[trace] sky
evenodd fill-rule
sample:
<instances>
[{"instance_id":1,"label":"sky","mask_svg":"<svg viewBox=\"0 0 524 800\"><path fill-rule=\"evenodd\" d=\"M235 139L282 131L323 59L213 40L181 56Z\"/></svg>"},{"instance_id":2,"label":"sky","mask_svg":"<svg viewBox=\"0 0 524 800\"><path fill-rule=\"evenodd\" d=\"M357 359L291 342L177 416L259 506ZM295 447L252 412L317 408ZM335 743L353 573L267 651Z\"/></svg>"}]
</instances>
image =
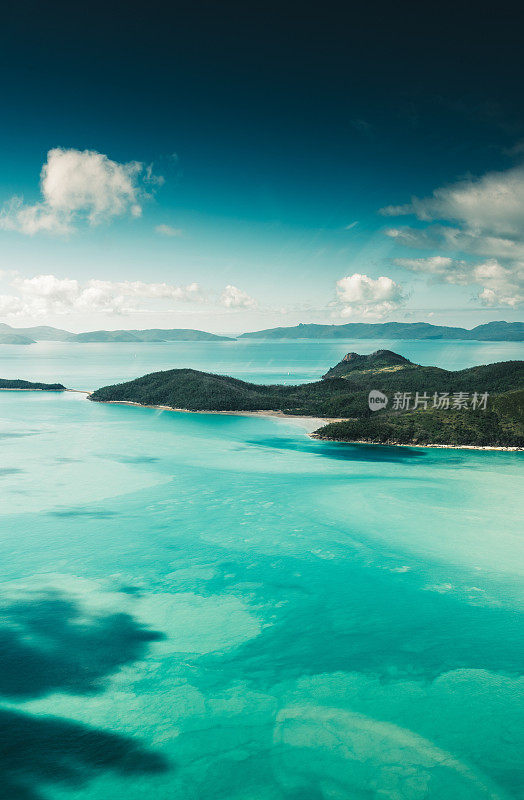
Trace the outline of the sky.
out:
<instances>
[{"instance_id":1,"label":"sky","mask_svg":"<svg viewBox=\"0 0 524 800\"><path fill-rule=\"evenodd\" d=\"M470 327L493 320L521 320L524 295L524 52L517 3L376 3L361 7L350 3L170 2L41 3L30 0L5 11L0 30L0 321L18 327L45 323L75 331L107 328L187 327L230 333L301 323L421 321Z\"/></svg>"}]
</instances>

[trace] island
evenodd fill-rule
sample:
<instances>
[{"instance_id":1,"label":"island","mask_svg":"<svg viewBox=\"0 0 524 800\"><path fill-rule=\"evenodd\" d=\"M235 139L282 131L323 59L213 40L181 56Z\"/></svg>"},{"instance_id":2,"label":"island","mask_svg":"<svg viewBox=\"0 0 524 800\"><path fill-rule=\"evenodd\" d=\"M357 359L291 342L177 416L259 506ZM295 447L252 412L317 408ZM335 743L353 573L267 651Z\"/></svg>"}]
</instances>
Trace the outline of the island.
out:
<instances>
[{"instance_id":1,"label":"island","mask_svg":"<svg viewBox=\"0 0 524 800\"><path fill-rule=\"evenodd\" d=\"M192 329L96 330L76 334L71 332L49 326L37 326L25 328L14 328L5 323L0 323L0 344L33 344L38 341L49 341L79 343L115 343L189 341L234 341L234 338Z\"/></svg>"},{"instance_id":2,"label":"island","mask_svg":"<svg viewBox=\"0 0 524 800\"><path fill-rule=\"evenodd\" d=\"M486 341L524 342L524 322L495 321L468 329L460 327L440 326L423 322L405 323L396 322L374 323L318 324L301 324L291 327L281 327L244 333L237 337L220 335L193 329L142 329L100 330L75 333L49 326L37 326L25 328L15 328L0 322L0 344L3 337L25 337L27 341L13 341L9 343L27 344L42 341L93 343L171 342L175 341L230 342L239 339L280 340L334 339L357 340L362 339Z\"/></svg>"},{"instance_id":3,"label":"island","mask_svg":"<svg viewBox=\"0 0 524 800\"><path fill-rule=\"evenodd\" d=\"M24 342L30 344L40 341L73 341L76 335L67 331L49 326L35 326L24 328L15 328L5 323L0 323L0 337L13 336L22 336L30 341Z\"/></svg>"},{"instance_id":4,"label":"island","mask_svg":"<svg viewBox=\"0 0 524 800\"><path fill-rule=\"evenodd\" d=\"M147 329L143 330L120 330L110 331L102 330L76 334L73 341L80 342L157 342L182 341L232 341L231 337L222 336L198 330L188 329Z\"/></svg>"},{"instance_id":5,"label":"island","mask_svg":"<svg viewBox=\"0 0 524 800\"><path fill-rule=\"evenodd\" d=\"M317 438L345 442L363 442L375 444L394 444L518 448L524 447L524 361L507 361L455 371L416 364L390 350L379 350L369 355L349 353L318 381L297 385L260 385L225 376L188 369L177 369L152 373L131 381L101 388L92 393L89 399L95 402L124 403L191 411L238 412L262 412L323 418L327 423L312 434ZM370 409L370 391L383 397L377 410Z\"/></svg>"},{"instance_id":6,"label":"island","mask_svg":"<svg viewBox=\"0 0 524 800\"><path fill-rule=\"evenodd\" d=\"M524 322L515 322L495 321L468 329L460 327L438 326L423 322L405 323L394 322L382 323L354 323L325 325L325 324L302 324L292 327L280 327L241 334L240 338L271 340L292 339L348 339L432 340L515 341L524 341Z\"/></svg>"},{"instance_id":7,"label":"island","mask_svg":"<svg viewBox=\"0 0 524 800\"><path fill-rule=\"evenodd\" d=\"M4 334L0 332L0 344L9 345L28 345L37 343L36 341L27 336L20 334L14 334L6 333Z\"/></svg>"},{"instance_id":8,"label":"island","mask_svg":"<svg viewBox=\"0 0 524 800\"><path fill-rule=\"evenodd\" d=\"M60 392L67 391L66 387L59 383L52 383L52 384L36 382L31 382L17 379L13 380L0 378L0 390L11 391L41 391Z\"/></svg>"}]
</instances>

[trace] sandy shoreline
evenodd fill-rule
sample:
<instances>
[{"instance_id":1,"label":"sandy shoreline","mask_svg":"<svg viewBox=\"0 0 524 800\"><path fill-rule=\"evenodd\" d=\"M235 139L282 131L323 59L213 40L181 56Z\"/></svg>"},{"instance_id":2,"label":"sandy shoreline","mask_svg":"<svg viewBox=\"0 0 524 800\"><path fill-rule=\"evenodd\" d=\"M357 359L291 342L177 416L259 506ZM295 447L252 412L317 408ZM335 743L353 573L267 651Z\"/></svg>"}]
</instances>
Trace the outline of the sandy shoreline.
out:
<instances>
[{"instance_id":1,"label":"sandy shoreline","mask_svg":"<svg viewBox=\"0 0 524 800\"><path fill-rule=\"evenodd\" d=\"M65 391L77 391L79 390L57 389L49 389L27 388L4 387L0 387L0 391L19 392L38 392L57 393L61 393Z\"/></svg>"},{"instance_id":2,"label":"sandy shoreline","mask_svg":"<svg viewBox=\"0 0 524 800\"><path fill-rule=\"evenodd\" d=\"M369 446L452 449L457 450L498 451L515 452L524 451L522 447L500 446L453 445L443 444L410 444L394 442L383 443L366 440L340 441L317 435L316 431L325 425L335 422L344 422L345 418L321 418L286 414L281 411L245 411L195 410L159 405L144 404L132 401L93 401L105 404L126 405L180 413L197 414L211 414L256 417L265 417L288 422L298 425L303 428L309 437L316 440L342 444L364 444ZM50 392L64 391L85 394L88 400L93 391L75 389L55 390L12 388L0 388L0 391L12 391L29 392L33 391Z\"/></svg>"},{"instance_id":3,"label":"sandy shoreline","mask_svg":"<svg viewBox=\"0 0 524 800\"><path fill-rule=\"evenodd\" d=\"M219 410L194 410L182 408L177 408L161 405L144 404L132 401L97 401L96 402L106 404L127 405L153 409L171 411L179 413L225 415L255 417L267 417L283 421L288 421L300 425L308 430L308 432L312 432L322 426L332 422L343 422L344 418L321 418L304 416L290 415L284 413L280 411L275 411L267 410L263 411Z\"/></svg>"},{"instance_id":4,"label":"sandy shoreline","mask_svg":"<svg viewBox=\"0 0 524 800\"><path fill-rule=\"evenodd\" d=\"M267 417L283 421L288 421L299 425L305 429L308 436L316 440L342 444L364 444L372 446L395 447L458 449L488 451L505 451L512 452L524 450L524 448L516 447L433 444L378 443L367 440L339 441L319 436L315 433L317 429L332 422L344 422L345 418L320 418L303 416L289 415L279 411L228 411L206 410L193 410L181 408L175 408L168 406L143 404L132 401L94 401L106 404L127 405L160 410L173 411L179 413L212 414L257 417Z\"/></svg>"},{"instance_id":5,"label":"sandy shoreline","mask_svg":"<svg viewBox=\"0 0 524 800\"><path fill-rule=\"evenodd\" d=\"M347 441L331 439L326 437L320 436L314 432L308 435L316 440L343 444L363 444L371 446L392 447L427 448L435 448L459 450L502 451L514 452L524 451L524 448L513 446L486 446L464 445L440 444L411 444L396 442L381 443L368 440L359 440Z\"/></svg>"}]
</instances>

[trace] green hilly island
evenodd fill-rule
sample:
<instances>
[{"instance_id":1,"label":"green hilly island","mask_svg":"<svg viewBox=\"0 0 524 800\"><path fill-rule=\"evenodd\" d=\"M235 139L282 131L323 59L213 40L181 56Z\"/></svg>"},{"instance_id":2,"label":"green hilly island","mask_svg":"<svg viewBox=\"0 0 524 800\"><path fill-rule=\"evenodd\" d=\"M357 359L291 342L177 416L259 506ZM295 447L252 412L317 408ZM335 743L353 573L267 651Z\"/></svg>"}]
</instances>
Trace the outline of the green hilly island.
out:
<instances>
[{"instance_id":1,"label":"green hilly island","mask_svg":"<svg viewBox=\"0 0 524 800\"><path fill-rule=\"evenodd\" d=\"M8 333L4 334L0 333L0 344L11 345L27 345L34 344L35 340L27 336L20 334L12 334Z\"/></svg>"},{"instance_id":2,"label":"green hilly island","mask_svg":"<svg viewBox=\"0 0 524 800\"><path fill-rule=\"evenodd\" d=\"M98 389L89 398L97 402L126 402L196 411L269 411L295 415L337 419L316 431L315 437L339 441L361 441L390 444L429 444L510 447L524 447L524 361L507 361L455 371L415 364L390 350L379 350L369 355L348 354L318 381L294 386L252 384L231 377L187 369L178 369L152 373L128 382ZM370 411L367 397L373 389L388 397L387 405L379 411Z\"/></svg>"},{"instance_id":3,"label":"green hilly island","mask_svg":"<svg viewBox=\"0 0 524 800\"><path fill-rule=\"evenodd\" d=\"M281 340L294 339L375 339L418 340L456 340L487 341L524 341L524 323L516 322L495 321L468 329L460 327L440 326L423 322L405 323L396 322L378 323L316 324L301 324L291 327L280 327L241 334L241 338Z\"/></svg>"},{"instance_id":4,"label":"green hilly island","mask_svg":"<svg viewBox=\"0 0 524 800\"><path fill-rule=\"evenodd\" d=\"M13 380L0 378L0 390L15 390L38 391L66 391L66 387L60 383L52 383L52 384L36 382L31 382L23 380Z\"/></svg>"},{"instance_id":5,"label":"green hilly island","mask_svg":"<svg viewBox=\"0 0 524 800\"><path fill-rule=\"evenodd\" d=\"M396 340L442 340L519 342L524 341L524 322L493 321L470 329L435 325L424 322L351 323L326 325L301 323L296 326L274 328L240 334L239 339L272 340L318 339L325 340L385 339ZM47 326L36 326L24 328L15 328L0 322L0 344L30 344L42 341L89 343L124 343L147 342L198 341L231 341L238 337L221 335L193 329L165 329L99 330L76 333ZM9 341L8 337L17 337ZM24 337L24 342L19 337Z\"/></svg>"}]
</instances>

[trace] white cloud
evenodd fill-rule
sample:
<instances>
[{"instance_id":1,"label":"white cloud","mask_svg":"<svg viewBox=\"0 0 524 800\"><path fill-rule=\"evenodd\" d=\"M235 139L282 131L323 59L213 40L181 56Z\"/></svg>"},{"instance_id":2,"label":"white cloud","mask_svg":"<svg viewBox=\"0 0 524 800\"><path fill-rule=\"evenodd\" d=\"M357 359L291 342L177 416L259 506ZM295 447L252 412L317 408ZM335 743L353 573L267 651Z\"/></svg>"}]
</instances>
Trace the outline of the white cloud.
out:
<instances>
[{"instance_id":1,"label":"white cloud","mask_svg":"<svg viewBox=\"0 0 524 800\"><path fill-rule=\"evenodd\" d=\"M336 289L338 301L341 305L340 315L345 317L357 314L364 317L371 317L380 318L397 309L404 303L406 299L401 286L388 277L384 276L374 279L359 273L355 273L336 282Z\"/></svg>"},{"instance_id":2,"label":"white cloud","mask_svg":"<svg viewBox=\"0 0 524 800\"><path fill-rule=\"evenodd\" d=\"M442 282L457 285L477 285L481 287L478 296L482 304L492 306L503 306L516 307L524 301L524 262L513 262L510 268L502 264L496 259L490 259L480 263L476 263L440 256L425 258L398 258L393 260L395 264L411 271L426 275Z\"/></svg>"},{"instance_id":3,"label":"white cloud","mask_svg":"<svg viewBox=\"0 0 524 800\"><path fill-rule=\"evenodd\" d=\"M384 231L387 236L395 240L397 244L417 249L439 249L448 252L460 252L487 257L495 257L509 259L524 259L524 236L521 241L517 237L511 238L498 236L480 235L471 230L439 225L429 225L425 228L413 228L409 227L389 228Z\"/></svg>"},{"instance_id":4,"label":"white cloud","mask_svg":"<svg viewBox=\"0 0 524 800\"><path fill-rule=\"evenodd\" d=\"M147 300L168 300L186 302L201 302L202 296L200 287L196 282L184 287L163 283L147 283L139 281L120 281L116 282L93 279L82 284L75 279L59 278L53 275L40 275L33 278L14 278L11 285L19 292L18 296L5 295L0 298L0 313L7 315L16 315L25 314L30 316L43 317L49 314L65 314L73 312L98 312L116 314L124 314L143 309L143 302Z\"/></svg>"},{"instance_id":5,"label":"white cloud","mask_svg":"<svg viewBox=\"0 0 524 800\"><path fill-rule=\"evenodd\" d=\"M435 255L430 258L397 258L394 263L416 272L423 272L444 282L479 286L478 298L484 304L514 307L523 302L524 290L523 270L524 258L524 166L518 166L503 172L491 172L479 178L471 178L437 189L427 198L414 198L404 206L389 206L381 211L387 216L413 215L426 224L422 227L389 228L384 232L398 244L414 248L453 253L455 257ZM471 258L476 256L487 259L478 264ZM458 254L470 257L465 259L457 258Z\"/></svg>"},{"instance_id":6,"label":"white cloud","mask_svg":"<svg viewBox=\"0 0 524 800\"><path fill-rule=\"evenodd\" d=\"M256 300L244 291L232 285L227 285L220 296L220 303L227 308L234 309L238 309L243 308L252 309L256 308L257 304Z\"/></svg>"},{"instance_id":7,"label":"white cloud","mask_svg":"<svg viewBox=\"0 0 524 800\"><path fill-rule=\"evenodd\" d=\"M395 264L413 272L431 276L452 284L460 284L464 285L470 283L470 265L465 261L442 256L434 256L426 258L397 258L393 260Z\"/></svg>"},{"instance_id":8,"label":"white cloud","mask_svg":"<svg viewBox=\"0 0 524 800\"><path fill-rule=\"evenodd\" d=\"M82 220L94 225L128 213L137 218L142 212L142 202L149 196L144 187L148 185L157 185L164 180L153 175L152 168L137 162L119 163L98 152L85 150L54 148L48 152L46 162L42 168L40 178L41 201L32 205L25 205L21 197L15 197L5 204L0 214L0 228L17 231L30 235L43 231L55 234L63 234L74 230L76 224Z\"/></svg>"},{"instance_id":9,"label":"white cloud","mask_svg":"<svg viewBox=\"0 0 524 800\"><path fill-rule=\"evenodd\" d=\"M155 227L155 231L160 234L165 236L174 237L181 236L183 232L182 229L173 227L173 226L166 224L160 224Z\"/></svg>"},{"instance_id":10,"label":"white cloud","mask_svg":"<svg viewBox=\"0 0 524 800\"><path fill-rule=\"evenodd\" d=\"M390 206L382 209L382 213L388 216L395 216L413 214L421 221L448 220L465 226L471 230L480 233L521 236L524 224L524 167L520 166L503 172L490 172L480 178L471 178L435 190L431 197L421 199L414 197L409 204L401 206Z\"/></svg>"},{"instance_id":11,"label":"white cloud","mask_svg":"<svg viewBox=\"0 0 524 800\"><path fill-rule=\"evenodd\" d=\"M0 316L15 316L24 312L25 305L21 298L11 295L0 295Z\"/></svg>"}]
</instances>

